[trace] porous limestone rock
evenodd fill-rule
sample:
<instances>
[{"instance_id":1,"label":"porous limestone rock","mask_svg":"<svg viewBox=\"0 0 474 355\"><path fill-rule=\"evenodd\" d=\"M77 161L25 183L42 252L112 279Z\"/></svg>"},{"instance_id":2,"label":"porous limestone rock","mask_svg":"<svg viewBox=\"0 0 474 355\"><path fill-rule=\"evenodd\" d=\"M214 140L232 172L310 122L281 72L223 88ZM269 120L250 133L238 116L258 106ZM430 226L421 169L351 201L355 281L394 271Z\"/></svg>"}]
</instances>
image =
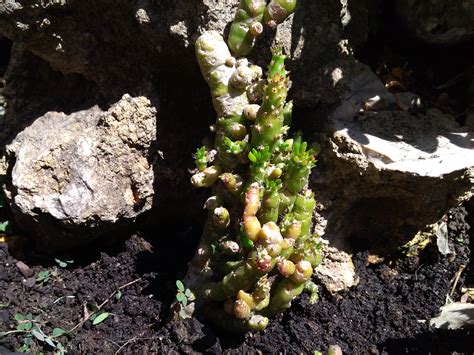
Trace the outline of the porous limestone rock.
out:
<instances>
[{"instance_id":1,"label":"porous limestone rock","mask_svg":"<svg viewBox=\"0 0 474 355\"><path fill-rule=\"evenodd\" d=\"M6 185L14 216L20 227L34 231L41 237L39 241L44 248L65 246L70 247L87 239L118 228L132 222L137 216L151 208L154 194L153 187L154 175L152 163L155 158L150 156L150 147L156 140L156 110L147 98L125 95L105 112L96 106L69 114L58 112L48 112L37 119L14 139L7 149L11 172L11 182Z\"/></svg>"},{"instance_id":2,"label":"porous limestone rock","mask_svg":"<svg viewBox=\"0 0 474 355\"><path fill-rule=\"evenodd\" d=\"M472 194L474 171L474 134L465 127L459 127L454 118L435 109L429 109L424 113L415 113L399 110L363 111L354 116L332 116L326 134L323 138L324 151L318 177L313 180L314 189L321 192L322 203L326 209L322 214L328 220L324 235L336 246L343 249L350 249L351 237L357 237L368 242L370 248L382 250L391 250L409 239L425 225L435 223L449 209L470 198Z\"/></svg>"},{"instance_id":3,"label":"porous limestone rock","mask_svg":"<svg viewBox=\"0 0 474 355\"><path fill-rule=\"evenodd\" d=\"M359 282L359 278L357 274L350 254L329 245L328 241L322 238L322 254L323 256L321 264L316 267L314 271L314 275L324 286L330 293L335 293L348 290Z\"/></svg>"}]
</instances>

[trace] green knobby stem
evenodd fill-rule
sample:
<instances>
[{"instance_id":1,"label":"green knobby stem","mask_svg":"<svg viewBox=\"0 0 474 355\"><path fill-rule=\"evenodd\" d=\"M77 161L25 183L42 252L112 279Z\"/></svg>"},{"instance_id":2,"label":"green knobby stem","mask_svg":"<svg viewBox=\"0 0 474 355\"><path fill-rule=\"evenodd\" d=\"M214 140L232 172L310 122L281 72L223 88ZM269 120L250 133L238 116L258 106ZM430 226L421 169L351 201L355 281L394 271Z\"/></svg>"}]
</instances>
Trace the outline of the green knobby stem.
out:
<instances>
[{"instance_id":1,"label":"green knobby stem","mask_svg":"<svg viewBox=\"0 0 474 355\"><path fill-rule=\"evenodd\" d=\"M283 110L285 105L288 88L288 81L284 64L285 57L280 50L274 50L272 60L270 64L267 76L267 84L264 91L263 101L257 114L256 120L252 130L252 136L251 143L252 147L260 149L264 147L272 147L278 138L282 137L286 130L283 124L284 120Z\"/></svg>"},{"instance_id":2,"label":"green knobby stem","mask_svg":"<svg viewBox=\"0 0 474 355\"><path fill-rule=\"evenodd\" d=\"M207 31L198 38L195 45L196 56L203 76L209 86L213 100L213 105L219 117L226 117L234 114L241 115L244 107L249 104L246 92L246 88L259 81L261 76L261 69L257 66L251 65L245 60L236 60L231 54L222 36L216 31Z\"/></svg>"},{"instance_id":3,"label":"green knobby stem","mask_svg":"<svg viewBox=\"0 0 474 355\"><path fill-rule=\"evenodd\" d=\"M249 88L261 85L259 68L249 64L247 60L233 58L219 35L212 31L202 35L196 44L196 52L202 73L209 85L219 119L212 129L216 134L213 148L217 153L212 166L207 166L212 155L202 148L194 155L199 172L192 177L193 185L200 187L213 186L214 197L209 199L205 206L209 212L204 232L192 265L198 265L187 273L195 276L191 283L198 297L196 306L198 310L206 304L213 309L208 315L221 325L238 330L262 330L268 323L267 316L280 312L289 307L293 298L299 295L310 279L313 269L321 260L320 246L317 236L310 233L315 200L312 192L306 188L310 171L315 162L314 153L299 136L293 139L285 138L292 117L292 102L286 102L289 82L284 64L285 58L280 49L275 49L264 84L261 102L249 100ZM242 39L238 26L248 25L242 12L234 22L229 43L238 44ZM240 11L246 12L252 1L241 1Z\"/></svg>"},{"instance_id":4,"label":"green knobby stem","mask_svg":"<svg viewBox=\"0 0 474 355\"><path fill-rule=\"evenodd\" d=\"M268 324L269 320L268 318L261 315L256 314L252 315L247 319L238 319L232 314L227 313L222 307L212 305L207 307L206 310L207 317L215 324L220 327L223 327L227 331L235 333L243 333L249 330L254 331L261 331L265 329Z\"/></svg>"},{"instance_id":5,"label":"green knobby stem","mask_svg":"<svg viewBox=\"0 0 474 355\"><path fill-rule=\"evenodd\" d=\"M236 55L241 56L245 56L250 53L254 45L255 40L263 31L262 19L266 4L265 0L241 0L240 5L230 29L228 44L231 51Z\"/></svg>"},{"instance_id":6,"label":"green knobby stem","mask_svg":"<svg viewBox=\"0 0 474 355\"><path fill-rule=\"evenodd\" d=\"M271 27L274 27L282 22L295 11L297 0L271 0L265 9L263 19L264 23L265 23Z\"/></svg>"},{"instance_id":7,"label":"green knobby stem","mask_svg":"<svg viewBox=\"0 0 474 355\"><path fill-rule=\"evenodd\" d=\"M316 267L321 263L322 257L321 249L321 245L316 234L311 237L306 239L307 240L298 241L295 246L294 251L290 257L292 261L297 262L302 260L306 260L311 263L312 267Z\"/></svg>"},{"instance_id":8,"label":"green knobby stem","mask_svg":"<svg viewBox=\"0 0 474 355\"><path fill-rule=\"evenodd\" d=\"M304 289L304 283L296 283L289 279L282 279L277 281L273 288L269 306L261 311L262 315L268 317L283 311L291 306L291 301L299 295L301 294Z\"/></svg>"},{"instance_id":9,"label":"green knobby stem","mask_svg":"<svg viewBox=\"0 0 474 355\"><path fill-rule=\"evenodd\" d=\"M231 169L244 159L244 154L246 147L246 143L241 140L245 138L247 129L245 125L246 121L241 114L234 114L226 117L222 117L217 120L216 127L216 133L214 145L218 153L218 158L225 169Z\"/></svg>"},{"instance_id":10,"label":"green knobby stem","mask_svg":"<svg viewBox=\"0 0 474 355\"><path fill-rule=\"evenodd\" d=\"M286 188L290 193L295 194L304 189L308 182L309 173L315 165L314 149L307 149L307 143L302 141L301 135L297 135L293 142L293 150L288 160L286 173L283 179Z\"/></svg>"},{"instance_id":11,"label":"green knobby stem","mask_svg":"<svg viewBox=\"0 0 474 355\"><path fill-rule=\"evenodd\" d=\"M236 269L225 276L222 281L209 283L204 287L204 295L209 299L215 301L223 301L230 297L236 295L239 290L243 290L250 289L265 273L255 267L248 262L246 262Z\"/></svg>"},{"instance_id":12,"label":"green knobby stem","mask_svg":"<svg viewBox=\"0 0 474 355\"><path fill-rule=\"evenodd\" d=\"M265 180L265 190L259 215L259 221L263 224L270 222L278 222L279 213L280 195L279 191L281 186L281 180L278 179L273 181Z\"/></svg>"},{"instance_id":13,"label":"green knobby stem","mask_svg":"<svg viewBox=\"0 0 474 355\"><path fill-rule=\"evenodd\" d=\"M319 299L318 287L313 281L309 280L305 283L304 287L304 291L308 293L309 293L309 304L315 304Z\"/></svg>"},{"instance_id":14,"label":"green knobby stem","mask_svg":"<svg viewBox=\"0 0 474 355\"><path fill-rule=\"evenodd\" d=\"M311 190L307 190L302 194L297 195L295 201L292 212L295 219L301 222L301 234L299 240L304 240L310 233L311 223L314 209L316 205L316 202L314 198L314 195Z\"/></svg>"}]
</instances>

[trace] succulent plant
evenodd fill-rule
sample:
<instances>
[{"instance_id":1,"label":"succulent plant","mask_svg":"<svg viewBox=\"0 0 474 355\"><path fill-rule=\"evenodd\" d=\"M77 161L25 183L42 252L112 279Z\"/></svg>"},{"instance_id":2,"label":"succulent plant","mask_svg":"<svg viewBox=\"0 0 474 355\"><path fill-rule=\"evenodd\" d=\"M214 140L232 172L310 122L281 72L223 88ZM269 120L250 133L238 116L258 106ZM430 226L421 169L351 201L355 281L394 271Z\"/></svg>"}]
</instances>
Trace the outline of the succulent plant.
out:
<instances>
[{"instance_id":1,"label":"succulent plant","mask_svg":"<svg viewBox=\"0 0 474 355\"><path fill-rule=\"evenodd\" d=\"M205 316L229 330L240 331L265 329L269 317L290 307L291 301L306 289L310 292L312 301L317 300L317 287L311 280L313 269L321 260L318 236L312 232L312 219L315 201L313 192L307 188L310 171L315 165L315 151L297 134L291 138L287 137L291 119L292 103L287 101L289 82L284 63L286 57L279 48L272 50L272 58L265 80L261 80L262 70L245 59L234 59L219 32L209 31L200 36L196 43L196 54L202 73L210 88L218 118L211 130L215 133L213 146L200 147L195 154L196 171L191 180L194 187L212 187L212 196L204 203L208 216L197 252L190 264L184 283L196 294L195 307L197 311L205 309ZM240 11L249 9L251 2L261 10L260 2L242 1Z\"/></svg>"},{"instance_id":2,"label":"succulent plant","mask_svg":"<svg viewBox=\"0 0 474 355\"><path fill-rule=\"evenodd\" d=\"M274 28L285 20L290 15L295 11L297 0L272 0L267 4L267 0L241 0L229 32L228 45L233 54L237 56L245 56L250 53L255 43L255 39L263 33L264 28L263 23L270 27Z\"/></svg>"}]
</instances>

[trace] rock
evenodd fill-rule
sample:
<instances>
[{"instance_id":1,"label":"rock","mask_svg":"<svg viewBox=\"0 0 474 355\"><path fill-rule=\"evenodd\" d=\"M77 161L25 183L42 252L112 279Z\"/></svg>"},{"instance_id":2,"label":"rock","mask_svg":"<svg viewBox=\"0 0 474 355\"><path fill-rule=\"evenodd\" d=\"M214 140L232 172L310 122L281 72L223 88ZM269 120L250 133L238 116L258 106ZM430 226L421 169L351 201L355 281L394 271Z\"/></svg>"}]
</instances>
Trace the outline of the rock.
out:
<instances>
[{"instance_id":1,"label":"rock","mask_svg":"<svg viewBox=\"0 0 474 355\"><path fill-rule=\"evenodd\" d=\"M61 112L48 112L37 119L14 139L7 149L11 171L11 182L6 195L10 198L15 219L22 228L33 230L41 237L40 242L44 248L74 246L82 241L116 229L129 223L152 206L154 173L152 164L154 157L150 156L150 148L156 139L156 110L147 98L124 95L121 100L111 106L109 110L103 111L97 106L67 115Z\"/></svg>"},{"instance_id":2,"label":"rock","mask_svg":"<svg viewBox=\"0 0 474 355\"><path fill-rule=\"evenodd\" d=\"M201 83L201 91L207 92L194 58L193 45L199 34L206 30L215 30L226 33L240 0L207 0L179 2L143 0L132 2L124 0L85 1L50 1L36 0L25 6L20 0L12 0L0 4L0 33L47 61L56 69L64 73L77 73L98 84L103 93L112 94L134 93L156 77L174 82L182 87L193 82ZM345 0L341 1L317 3L313 1L299 3L293 16L279 26L276 32L267 28L251 57L261 65L266 65L270 56L269 46L278 42L291 57L287 64L292 73L294 97L298 104L313 107L320 102L334 104L346 89L351 77L369 68L360 65L351 54L351 46L361 46L368 36L368 13L366 1ZM334 73L341 73L336 81Z\"/></svg>"},{"instance_id":3,"label":"rock","mask_svg":"<svg viewBox=\"0 0 474 355\"><path fill-rule=\"evenodd\" d=\"M452 45L462 42L466 42L474 39L474 3L471 1L461 1L455 2L448 0L437 0L428 2L412 0L400 0L396 2L396 12L399 18L405 25L409 32L417 39L427 43L435 44Z\"/></svg>"},{"instance_id":4,"label":"rock","mask_svg":"<svg viewBox=\"0 0 474 355\"><path fill-rule=\"evenodd\" d=\"M31 277L34 275L34 272L28 265L21 261L17 261L16 265L21 274L26 278Z\"/></svg>"},{"instance_id":5,"label":"rock","mask_svg":"<svg viewBox=\"0 0 474 355\"><path fill-rule=\"evenodd\" d=\"M430 326L434 327L438 329L448 329L452 330L464 328L474 328L474 304L455 302L444 306L440 308L441 312L439 316L430 320Z\"/></svg>"},{"instance_id":6,"label":"rock","mask_svg":"<svg viewBox=\"0 0 474 355\"><path fill-rule=\"evenodd\" d=\"M472 194L474 165L474 134L456 123L454 118L435 109L430 109L424 114L416 114L404 111L362 111L355 117L340 115L332 116L327 135L323 137L323 150L327 155L322 156L318 176L311 181L315 191L320 191L320 199L325 209L321 214L328 220L324 236L339 248L350 250L350 238L356 236L368 242L371 248L389 250L406 242L424 226L438 221L447 210L470 198Z\"/></svg>"},{"instance_id":7,"label":"rock","mask_svg":"<svg viewBox=\"0 0 474 355\"><path fill-rule=\"evenodd\" d=\"M180 321L172 321L166 326L170 337L175 338L180 345L180 353L192 353L196 352L205 353L221 353L222 349L219 340L209 327L205 326L198 320L194 318L190 318Z\"/></svg>"},{"instance_id":8,"label":"rock","mask_svg":"<svg viewBox=\"0 0 474 355\"><path fill-rule=\"evenodd\" d=\"M332 293L347 291L352 287L358 284L359 279L355 271L354 265L352 261L351 255L334 247L329 246L327 241L323 239L322 247L323 257L322 262L319 266L315 268L314 273L315 277L324 285L326 289Z\"/></svg>"}]
</instances>

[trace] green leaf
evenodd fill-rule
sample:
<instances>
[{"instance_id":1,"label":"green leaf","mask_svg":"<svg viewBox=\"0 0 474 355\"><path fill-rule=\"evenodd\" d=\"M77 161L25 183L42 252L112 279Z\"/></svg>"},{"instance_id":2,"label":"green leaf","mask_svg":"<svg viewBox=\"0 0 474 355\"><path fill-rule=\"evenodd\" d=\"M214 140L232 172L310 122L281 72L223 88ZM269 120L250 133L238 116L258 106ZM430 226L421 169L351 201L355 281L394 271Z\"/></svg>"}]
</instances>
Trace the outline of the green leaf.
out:
<instances>
[{"instance_id":1,"label":"green leaf","mask_svg":"<svg viewBox=\"0 0 474 355\"><path fill-rule=\"evenodd\" d=\"M67 267L68 264L65 262L59 259L55 258L55 260L58 264L59 266L63 268Z\"/></svg>"},{"instance_id":2,"label":"green leaf","mask_svg":"<svg viewBox=\"0 0 474 355\"><path fill-rule=\"evenodd\" d=\"M52 336L55 337L61 336L62 335L66 333L66 330L65 330L61 328L54 328L52 332Z\"/></svg>"},{"instance_id":3,"label":"green leaf","mask_svg":"<svg viewBox=\"0 0 474 355\"><path fill-rule=\"evenodd\" d=\"M37 273L36 277L36 281L39 282L44 282L48 280L50 276L50 271L46 270L45 271L41 271Z\"/></svg>"},{"instance_id":4,"label":"green leaf","mask_svg":"<svg viewBox=\"0 0 474 355\"><path fill-rule=\"evenodd\" d=\"M251 152L249 152L248 156L249 160L253 163L256 163L257 161L257 159L255 155ZM253 148L252 152L254 150Z\"/></svg>"},{"instance_id":5,"label":"green leaf","mask_svg":"<svg viewBox=\"0 0 474 355\"><path fill-rule=\"evenodd\" d=\"M186 289L185 294L186 297L188 298L192 296L193 295L191 290L190 289Z\"/></svg>"},{"instance_id":6,"label":"green leaf","mask_svg":"<svg viewBox=\"0 0 474 355\"><path fill-rule=\"evenodd\" d=\"M29 312L26 316L26 319L32 321L33 319L33 315L30 313Z\"/></svg>"},{"instance_id":7,"label":"green leaf","mask_svg":"<svg viewBox=\"0 0 474 355\"><path fill-rule=\"evenodd\" d=\"M184 292L185 288L183 283L181 282L183 281L177 280L176 283L176 285L179 291Z\"/></svg>"},{"instance_id":8,"label":"green leaf","mask_svg":"<svg viewBox=\"0 0 474 355\"><path fill-rule=\"evenodd\" d=\"M22 314L18 313L16 313L14 317L15 320L18 321L24 320L25 318Z\"/></svg>"},{"instance_id":9,"label":"green leaf","mask_svg":"<svg viewBox=\"0 0 474 355\"><path fill-rule=\"evenodd\" d=\"M118 290L115 295L116 300L120 300L122 296L122 292L119 290Z\"/></svg>"},{"instance_id":10,"label":"green leaf","mask_svg":"<svg viewBox=\"0 0 474 355\"><path fill-rule=\"evenodd\" d=\"M5 336L6 333L2 331L1 333L0 331L0 338Z\"/></svg>"},{"instance_id":11,"label":"green leaf","mask_svg":"<svg viewBox=\"0 0 474 355\"><path fill-rule=\"evenodd\" d=\"M29 331L32 327L33 326L32 322L27 322L23 321L17 325L16 329L19 331Z\"/></svg>"},{"instance_id":12,"label":"green leaf","mask_svg":"<svg viewBox=\"0 0 474 355\"><path fill-rule=\"evenodd\" d=\"M39 331L35 329L36 330L32 330L32 332L33 336L39 340L39 341L43 342L45 341L45 337L44 334L40 333Z\"/></svg>"},{"instance_id":13,"label":"green leaf","mask_svg":"<svg viewBox=\"0 0 474 355\"><path fill-rule=\"evenodd\" d=\"M49 345L54 348L56 348L56 345L50 337L46 337L45 340L45 342Z\"/></svg>"},{"instance_id":14,"label":"green leaf","mask_svg":"<svg viewBox=\"0 0 474 355\"><path fill-rule=\"evenodd\" d=\"M29 352L29 350L30 350L28 345L25 344L23 345L19 348L17 350L18 352L25 353Z\"/></svg>"},{"instance_id":15,"label":"green leaf","mask_svg":"<svg viewBox=\"0 0 474 355\"><path fill-rule=\"evenodd\" d=\"M180 303L184 303L187 299L184 293L180 292L176 294L176 298Z\"/></svg>"},{"instance_id":16,"label":"green leaf","mask_svg":"<svg viewBox=\"0 0 474 355\"><path fill-rule=\"evenodd\" d=\"M7 233L5 232L9 232L10 228L9 227L10 222L9 221L5 221L5 222L0 223L0 232Z\"/></svg>"},{"instance_id":17,"label":"green leaf","mask_svg":"<svg viewBox=\"0 0 474 355\"><path fill-rule=\"evenodd\" d=\"M8 308L10 306L11 302L9 299L8 301L4 303L0 303L0 310L3 309Z\"/></svg>"},{"instance_id":18,"label":"green leaf","mask_svg":"<svg viewBox=\"0 0 474 355\"><path fill-rule=\"evenodd\" d=\"M185 297L182 302L181 302L183 306L186 306L188 302L188 299Z\"/></svg>"},{"instance_id":19,"label":"green leaf","mask_svg":"<svg viewBox=\"0 0 474 355\"><path fill-rule=\"evenodd\" d=\"M102 322L110 316L110 313L106 312L103 312L94 319L92 324L95 326Z\"/></svg>"}]
</instances>

